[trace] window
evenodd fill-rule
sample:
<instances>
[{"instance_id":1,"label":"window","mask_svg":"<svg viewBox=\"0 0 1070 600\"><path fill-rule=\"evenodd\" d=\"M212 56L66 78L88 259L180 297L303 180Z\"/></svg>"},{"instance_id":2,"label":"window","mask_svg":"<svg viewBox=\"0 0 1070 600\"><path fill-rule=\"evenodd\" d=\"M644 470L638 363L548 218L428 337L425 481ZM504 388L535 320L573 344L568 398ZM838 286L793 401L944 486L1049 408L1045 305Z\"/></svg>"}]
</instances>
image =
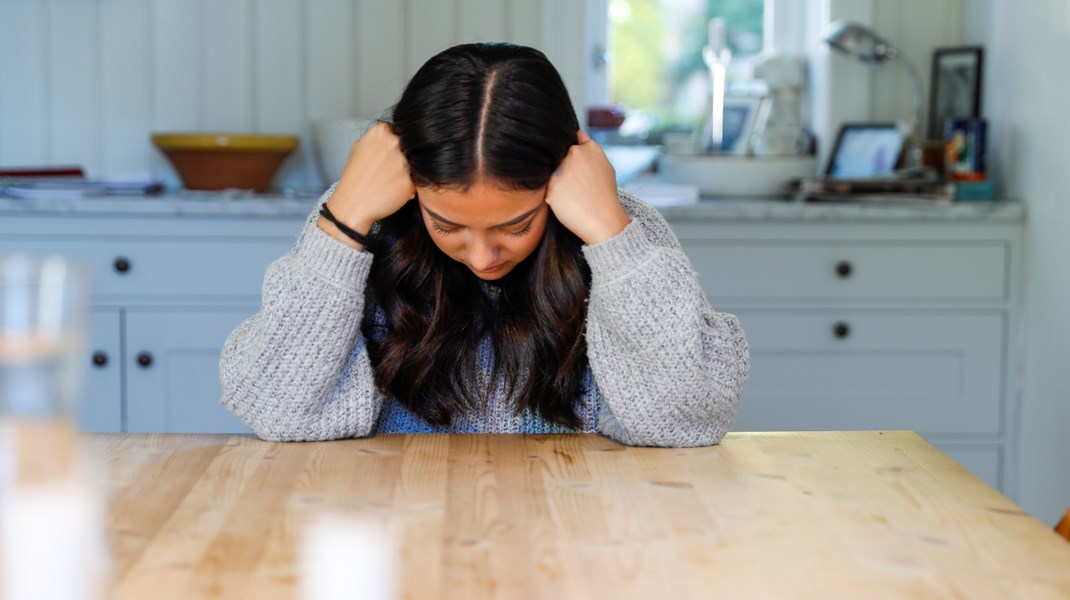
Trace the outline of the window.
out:
<instances>
[{"instance_id":1,"label":"window","mask_svg":"<svg viewBox=\"0 0 1070 600\"><path fill-rule=\"evenodd\" d=\"M765 0L608 0L606 7L606 103L622 105L629 117L619 133L626 136L647 131L692 130L701 127L710 93L709 71L703 59L703 48L709 44L711 18L724 18L724 39L732 57L728 72L727 90L734 94L762 93L764 86L751 77L756 57L763 48L763 21Z\"/></svg>"}]
</instances>

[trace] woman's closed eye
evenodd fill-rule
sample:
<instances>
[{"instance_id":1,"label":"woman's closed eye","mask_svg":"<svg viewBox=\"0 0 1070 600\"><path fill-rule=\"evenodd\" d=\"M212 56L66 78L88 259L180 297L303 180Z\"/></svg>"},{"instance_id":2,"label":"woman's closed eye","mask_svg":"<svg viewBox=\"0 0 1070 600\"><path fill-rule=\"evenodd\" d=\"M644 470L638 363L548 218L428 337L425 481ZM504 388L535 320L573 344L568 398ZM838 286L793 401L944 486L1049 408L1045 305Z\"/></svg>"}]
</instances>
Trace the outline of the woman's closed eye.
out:
<instances>
[{"instance_id":1,"label":"woman's closed eye","mask_svg":"<svg viewBox=\"0 0 1070 600\"><path fill-rule=\"evenodd\" d=\"M436 222L432 220L431 225L432 223L432 229L436 232L443 235L448 235L455 232L457 230L454 228L447 229L440 225Z\"/></svg>"},{"instance_id":2,"label":"woman's closed eye","mask_svg":"<svg viewBox=\"0 0 1070 600\"><path fill-rule=\"evenodd\" d=\"M515 231L507 232L507 235L514 237L521 237L527 234L531 230L534 220L530 220L521 230Z\"/></svg>"},{"instance_id":3,"label":"woman's closed eye","mask_svg":"<svg viewBox=\"0 0 1070 600\"><path fill-rule=\"evenodd\" d=\"M529 233L535 220L530 220L522 229L515 231L505 231L506 235L513 237L521 237ZM449 235L457 231L457 228L447 228L432 220L431 223L432 229L437 233L443 235Z\"/></svg>"}]
</instances>

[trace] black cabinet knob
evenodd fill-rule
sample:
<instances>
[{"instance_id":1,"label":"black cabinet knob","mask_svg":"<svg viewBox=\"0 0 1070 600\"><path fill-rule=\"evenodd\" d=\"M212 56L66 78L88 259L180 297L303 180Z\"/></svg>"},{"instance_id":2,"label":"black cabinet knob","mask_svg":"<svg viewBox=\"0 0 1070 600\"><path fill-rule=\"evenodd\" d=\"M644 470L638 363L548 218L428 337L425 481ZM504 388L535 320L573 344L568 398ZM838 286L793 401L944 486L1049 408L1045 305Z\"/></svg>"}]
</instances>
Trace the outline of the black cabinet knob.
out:
<instances>
[{"instance_id":1,"label":"black cabinet knob","mask_svg":"<svg viewBox=\"0 0 1070 600\"><path fill-rule=\"evenodd\" d=\"M151 353L143 351L137 354L136 359L138 365L144 368L150 367L153 363L154 359Z\"/></svg>"},{"instance_id":2,"label":"black cabinet knob","mask_svg":"<svg viewBox=\"0 0 1070 600\"><path fill-rule=\"evenodd\" d=\"M129 259L123 257L119 257L114 260L113 266L115 270L119 273L126 273L130 270L131 266Z\"/></svg>"},{"instance_id":3,"label":"black cabinet knob","mask_svg":"<svg viewBox=\"0 0 1070 600\"><path fill-rule=\"evenodd\" d=\"M836 338L842 339L848 337L850 333L850 327L847 323L843 322L839 322L834 325L833 329L833 333Z\"/></svg>"},{"instance_id":4,"label":"black cabinet knob","mask_svg":"<svg viewBox=\"0 0 1070 600\"><path fill-rule=\"evenodd\" d=\"M92 363L97 367L103 367L107 365L109 361L109 358L106 352L100 351L95 351L92 356Z\"/></svg>"},{"instance_id":5,"label":"black cabinet knob","mask_svg":"<svg viewBox=\"0 0 1070 600\"><path fill-rule=\"evenodd\" d=\"M850 276L853 270L853 267L851 263L847 261L841 261L836 264L835 269L837 275L841 278L846 278Z\"/></svg>"}]
</instances>

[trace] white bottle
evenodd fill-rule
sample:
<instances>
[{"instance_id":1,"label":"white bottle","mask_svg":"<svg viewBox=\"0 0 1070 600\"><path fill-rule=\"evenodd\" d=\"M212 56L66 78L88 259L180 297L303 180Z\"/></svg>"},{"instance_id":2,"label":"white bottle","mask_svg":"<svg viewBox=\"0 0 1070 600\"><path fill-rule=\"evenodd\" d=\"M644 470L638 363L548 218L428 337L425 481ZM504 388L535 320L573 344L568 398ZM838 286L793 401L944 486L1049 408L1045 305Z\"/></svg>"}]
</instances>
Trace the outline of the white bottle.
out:
<instances>
[{"instance_id":1,"label":"white bottle","mask_svg":"<svg viewBox=\"0 0 1070 600\"><path fill-rule=\"evenodd\" d=\"M708 44L703 50L703 58L710 72L711 96L708 125L704 127L702 135L704 150L715 152L722 152L724 137L724 105L725 101L728 69L732 56L726 42L726 23L723 17L711 18L708 24Z\"/></svg>"}]
</instances>

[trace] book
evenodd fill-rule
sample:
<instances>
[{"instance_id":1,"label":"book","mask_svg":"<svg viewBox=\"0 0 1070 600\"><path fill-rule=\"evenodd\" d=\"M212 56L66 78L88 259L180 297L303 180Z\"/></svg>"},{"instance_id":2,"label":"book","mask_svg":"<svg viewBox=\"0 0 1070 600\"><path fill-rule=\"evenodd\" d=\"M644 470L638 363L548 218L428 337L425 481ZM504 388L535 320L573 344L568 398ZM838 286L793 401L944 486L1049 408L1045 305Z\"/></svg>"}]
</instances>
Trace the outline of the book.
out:
<instances>
[{"instance_id":1,"label":"book","mask_svg":"<svg viewBox=\"0 0 1070 600\"><path fill-rule=\"evenodd\" d=\"M807 201L816 201L916 203L937 201L942 202L952 202L956 197L955 184L949 180L930 178L877 178L843 179L819 177L801 179L796 193L797 198Z\"/></svg>"},{"instance_id":2,"label":"book","mask_svg":"<svg viewBox=\"0 0 1070 600\"><path fill-rule=\"evenodd\" d=\"M164 191L163 183L156 181L118 181L40 177L11 177L9 178L0 178L0 196L31 199L38 198L65 199L115 195L158 195Z\"/></svg>"}]
</instances>

